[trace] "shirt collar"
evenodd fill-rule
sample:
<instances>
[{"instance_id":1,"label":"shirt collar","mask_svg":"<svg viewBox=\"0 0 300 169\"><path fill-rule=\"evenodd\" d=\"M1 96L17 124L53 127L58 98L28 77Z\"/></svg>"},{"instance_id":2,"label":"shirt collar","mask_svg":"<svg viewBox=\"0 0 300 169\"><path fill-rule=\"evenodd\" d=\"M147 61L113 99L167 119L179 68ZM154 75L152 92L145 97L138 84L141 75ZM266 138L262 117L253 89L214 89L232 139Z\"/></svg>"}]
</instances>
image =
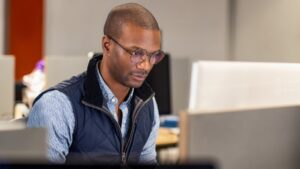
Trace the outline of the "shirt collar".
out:
<instances>
[{"instance_id":1,"label":"shirt collar","mask_svg":"<svg viewBox=\"0 0 300 169\"><path fill-rule=\"evenodd\" d=\"M118 99L115 96L111 90L107 85L104 80L98 68L98 66L100 63L99 61L96 65L96 72L99 85L100 88L104 97L106 100L115 104L118 103ZM134 88L131 88L130 91L130 93L126 100L123 102L127 104L130 103L131 100L134 92Z\"/></svg>"}]
</instances>

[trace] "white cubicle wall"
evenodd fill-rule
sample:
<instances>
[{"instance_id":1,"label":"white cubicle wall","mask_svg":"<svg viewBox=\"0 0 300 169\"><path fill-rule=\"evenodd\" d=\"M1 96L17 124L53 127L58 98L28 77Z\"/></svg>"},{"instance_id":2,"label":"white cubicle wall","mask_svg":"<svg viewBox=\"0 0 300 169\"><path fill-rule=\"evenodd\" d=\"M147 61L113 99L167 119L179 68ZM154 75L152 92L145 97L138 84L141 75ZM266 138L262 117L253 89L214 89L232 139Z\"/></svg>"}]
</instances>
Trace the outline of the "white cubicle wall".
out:
<instances>
[{"instance_id":1,"label":"white cubicle wall","mask_svg":"<svg viewBox=\"0 0 300 169\"><path fill-rule=\"evenodd\" d=\"M300 153L300 126L299 122L300 116L300 81L298 77L300 72L300 64L276 63L234 62L216 62L200 61L193 64L192 72L190 98L188 110L181 114L180 129L181 129L180 142L180 157L181 161L190 162L196 162L200 160L208 160L216 163L220 169L241 169L266 168L279 169L283 168L296 169L300 167L298 160Z\"/></svg>"},{"instance_id":2,"label":"white cubicle wall","mask_svg":"<svg viewBox=\"0 0 300 169\"><path fill-rule=\"evenodd\" d=\"M171 87L171 92L172 110L172 114L177 115L178 115L180 111L181 111L188 106L189 94L190 79L191 69L190 69L192 62L192 58L180 57L172 57L171 55L170 60L170 77L171 83L170 81Z\"/></svg>"},{"instance_id":3,"label":"white cubicle wall","mask_svg":"<svg viewBox=\"0 0 300 169\"><path fill-rule=\"evenodd\" d=\"M87 56L46 56L45 59L45 70L46 84L46 88L53 86L62 81L70 78L73 76L80 74L78 73L84 72L87 68L89 57Z\"/></svg>"},{"instance_id":4,"label":"white cubicle wall","mask_svg":"<svg viewBox=\"0 0 300 169\"><path fill-rule=\"evenodd\" d=\"M11 118L13 114L14 100L15 82L14 78L15 66L15 60L13 56L6 56L0 55L0 118Z\"/></svg>"}]
</instances>

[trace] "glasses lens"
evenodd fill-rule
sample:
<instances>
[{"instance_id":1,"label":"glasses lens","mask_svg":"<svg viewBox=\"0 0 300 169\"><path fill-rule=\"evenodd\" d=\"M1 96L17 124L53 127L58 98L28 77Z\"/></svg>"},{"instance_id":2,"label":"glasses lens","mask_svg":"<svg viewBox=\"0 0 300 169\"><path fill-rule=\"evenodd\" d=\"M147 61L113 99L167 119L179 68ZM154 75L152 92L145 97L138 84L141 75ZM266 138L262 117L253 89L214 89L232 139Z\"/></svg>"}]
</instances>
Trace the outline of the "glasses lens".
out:
<instances>
[{"instance_id":1,"label":"glasses lens","mask_svg":"<svg viewBox=\"0 0 300 169\"><path fill-rule=\"evenodd\" d=\"M160 62L164 57L165 56L164 52L160 51L157 52L152 55L151 54L150 63L152 64L156 64Z\"/></svg>"},{"instance_id":2,"label":"glasses lens","mask_svg":"<svg viewBox=\"0 0 300 169\"><path fill-rule=\"evenodd\" d=\"M134 63L139 63L143 61L148 54L147 53L144 49L138 49L136 50L132 53L131 58ZM152 64L156 64L160 62L164 57L165 55L163 51L158 51L154 53L150 56L150 63Z\"/></svg>"},{"instance_id":3,"label":"glasses lens","mask_svg":"<svg viewBox=\"0 0 300 169\"><path fill-rule=\"evenodd\" d=\"M143 56L146 55L146 51L145 51L142 49L138 49L133 52L131 57L133 62L136 63L138 63L142 61L143 60Z\"/></svg>"}]
</instances>

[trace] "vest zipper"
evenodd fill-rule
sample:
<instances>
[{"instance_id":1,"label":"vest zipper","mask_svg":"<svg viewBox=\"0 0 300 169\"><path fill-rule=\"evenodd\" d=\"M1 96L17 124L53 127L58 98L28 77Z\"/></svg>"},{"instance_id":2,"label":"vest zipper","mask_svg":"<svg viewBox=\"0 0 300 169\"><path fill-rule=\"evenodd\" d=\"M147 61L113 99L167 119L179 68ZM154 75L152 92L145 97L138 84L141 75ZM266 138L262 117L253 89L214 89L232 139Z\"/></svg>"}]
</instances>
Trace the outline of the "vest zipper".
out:
<instances>
[{"instance_id":1,"label":"vest zipper","mask_svg":"<svg viewBox=\"0 0 300 169\"><path fill-rule=\"evenodd\" d=\"M133 124L130 134L129 138L126 143L125 146L124 151L127 152L127 150L132 141L132 140L136 126L136 120L138 116L139 112L144 105L151 99L153 98L151 97L155 95L153 93L147 100L143 102L138 102L141 104L137 104L136 108L137 109L133 111L134 118L133 119Z\"/></svg>"},{"instance_id":2,"label":"vest zipper","mask_svg":"<svg viewBox=\"0 0 300 169\"><path fill-rule=\"evenodd\" d=\"M124 152L122 152L122 165L125 165L126 163L126 153Z\"/></svg>"},{"instance_id":3,"label":"vest zipper","mask_svg":"<svg viewBox=\"0 0 300 169\"><path fill-rule=\"evenodd\" d=\"M103 112L113 121L114 125L117 129L118 133L120 137L121 143L121 165L124 165L122 166L126 165L126 155L124 149L124 145L122 136L121 129L119 125L113 117L110 112L105 109L102 108L94 105L92 104L90 104L84 101L82 101L82 103L90 107L94 108Z\"/></svg>"}]
</instances>

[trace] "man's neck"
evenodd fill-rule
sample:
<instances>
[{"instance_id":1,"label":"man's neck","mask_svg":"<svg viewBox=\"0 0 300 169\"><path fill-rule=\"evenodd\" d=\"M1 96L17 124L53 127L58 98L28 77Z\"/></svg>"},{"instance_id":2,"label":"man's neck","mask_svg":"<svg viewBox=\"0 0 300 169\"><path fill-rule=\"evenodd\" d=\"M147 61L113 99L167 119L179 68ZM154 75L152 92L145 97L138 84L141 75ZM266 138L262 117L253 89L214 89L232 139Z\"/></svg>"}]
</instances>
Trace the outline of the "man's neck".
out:
<instances>
[{"instance_id":1,"label":"man's neck","mask_svg":"<svg viewBox=\"0 0 300 169\"><path fill-rule=\"evenodd\" d=\"M99 71L104 81L109 88L118 100L120 105L127 97L130 90L130 88L123 85L117 82L110 76L109 76L107 71L103 68L102 69L100 64L99 67Z\"/></svg>"},{"instance_id":2,"label":"man's neck","mask_svg":"<svg viewBox=\"0 0 300 169\"><path fill-rule=\"evenodd\" d=\"M119 102L119 104L123 102L127 97L130 90L131 89L127 87L125 88L124 86L111 84L107 84L113 93L117 98Z\"/></svg>"}]
</instances>

